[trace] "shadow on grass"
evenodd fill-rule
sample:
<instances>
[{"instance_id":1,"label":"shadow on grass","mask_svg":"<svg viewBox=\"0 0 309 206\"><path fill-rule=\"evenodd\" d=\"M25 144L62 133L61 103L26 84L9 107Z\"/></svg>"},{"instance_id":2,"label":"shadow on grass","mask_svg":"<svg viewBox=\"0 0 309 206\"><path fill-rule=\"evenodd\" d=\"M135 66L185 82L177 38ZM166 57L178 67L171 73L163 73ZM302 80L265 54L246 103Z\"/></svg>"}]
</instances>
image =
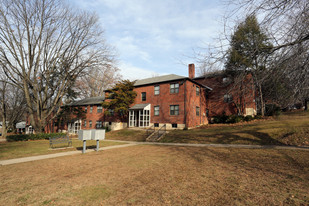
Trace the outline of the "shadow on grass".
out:
<instances>
[{"instance_id":1,"label":"shadow on grass","mask_svg":"<svg viewBox=\"0 0 309 206\"><path fill-rule=\"evenodd\" d=\"M91 146L86 146L86 150L91 149L96 149L96 145L89 145ZM83 146L79 146L81 147L75 147L77 151L78 150L83 150Z\"/></svg>"},{"instance_id":2,"label":"shadow on grass","mask_svg":"<svg viewBox=\"0 0 309 206\"><path fill-rule=\"evenodd\" d=\"M274 176L278 176L283 177L281 181L285 181L286 178L291 179L302 182L303 181L308 182L308 177L307 168L309 168L309 157L307 151L288 151L268 149L245 149L217 148L195 147L171 147L171 154L180 154L185 155L199 163L203 164L206 159L211 159L214 164L225 169L235 170L238 168L244 169L249 172L253 174L260 171L263 175L266 172Z\"/></svg>"},{"instance_id":3,"label":"shadow on grass","mask_svg":"<svg viewBox=\"0 0 309 206\"><path fill-rule=\"evenodd\" d=\"M287 145L282 142L272 137L268 134L263 132L258 131L258 129L254 129L250 128L252 130L240 130L236 131L234 130L225 132L215 131L200 130L182 131L177 131L168 135L164 137L161 142L197 143L203 144L207 144L211 143L216 144L238 144L261 145Z\"/></svg>"}]
</instances>

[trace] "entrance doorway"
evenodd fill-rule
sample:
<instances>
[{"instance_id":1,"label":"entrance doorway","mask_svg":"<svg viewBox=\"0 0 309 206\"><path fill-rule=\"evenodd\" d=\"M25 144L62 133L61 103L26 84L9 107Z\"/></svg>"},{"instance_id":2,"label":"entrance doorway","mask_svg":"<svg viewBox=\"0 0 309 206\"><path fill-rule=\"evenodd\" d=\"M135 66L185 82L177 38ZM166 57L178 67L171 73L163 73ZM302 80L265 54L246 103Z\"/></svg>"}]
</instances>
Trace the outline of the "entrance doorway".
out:
<instances>
[{"instance_id":1,"label":"entrance doorway","mask_svg":"<svg viewBox=\"0 0 309 206\"><path fill-rule=\"evenodd\" d=\"M136 104L138 105L134 105L129 111L129 127L149 127L150 123L150 104Z\"/></svg>"}]
</instances>

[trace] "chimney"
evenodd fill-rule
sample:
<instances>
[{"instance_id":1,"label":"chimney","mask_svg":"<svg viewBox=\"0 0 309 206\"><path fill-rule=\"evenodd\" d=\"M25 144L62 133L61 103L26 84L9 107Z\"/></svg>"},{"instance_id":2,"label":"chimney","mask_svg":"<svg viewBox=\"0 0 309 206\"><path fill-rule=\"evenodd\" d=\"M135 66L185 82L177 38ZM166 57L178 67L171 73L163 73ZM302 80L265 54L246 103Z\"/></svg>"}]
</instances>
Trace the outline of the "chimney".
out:
<instances>
[{"instance_id":1,"label":"chimney","mask_svg":"<svg viewBox=\"0 0 309 206\"><path fill-rule=\"evenodd\" d=\"M188 65L189 75L190 80L191 79L195 78L195 65L194 64L190 64Z\"/></svg>"}]
</instances>

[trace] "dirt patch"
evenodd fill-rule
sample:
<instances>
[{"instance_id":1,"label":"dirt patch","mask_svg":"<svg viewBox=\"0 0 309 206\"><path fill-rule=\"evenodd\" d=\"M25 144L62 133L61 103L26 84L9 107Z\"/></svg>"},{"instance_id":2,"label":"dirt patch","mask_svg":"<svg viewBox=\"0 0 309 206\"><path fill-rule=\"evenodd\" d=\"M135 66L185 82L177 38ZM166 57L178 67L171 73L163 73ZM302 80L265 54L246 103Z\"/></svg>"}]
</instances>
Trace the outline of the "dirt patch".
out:
<instances>
[{"instance_id":1,"label":"dirt patch","mask_svg":"<svg viewBox=\"0 0 309 206\"><path fill-rule=\"evenodd\" d=\"M309 205L309 151L285 151L279 150L202 148L159 146L135 146L133 147L65 157L0 167L0 176L1 180L0 187L0 202L10 205L285 205Z\"/></svg>"}]
</instances>

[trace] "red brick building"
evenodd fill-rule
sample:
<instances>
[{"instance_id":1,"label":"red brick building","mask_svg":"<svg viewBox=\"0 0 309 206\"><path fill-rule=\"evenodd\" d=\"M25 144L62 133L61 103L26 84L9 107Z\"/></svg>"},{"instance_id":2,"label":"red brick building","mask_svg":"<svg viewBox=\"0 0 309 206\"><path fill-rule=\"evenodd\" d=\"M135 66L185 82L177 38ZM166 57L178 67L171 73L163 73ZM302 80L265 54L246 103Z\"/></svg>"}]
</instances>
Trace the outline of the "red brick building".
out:
<instances>
[{"instance_id":1,"label":"red brick building","mask_svg":"<svg viewBox=\"0 0 309 206\"><path fill-rule=\"evenodd\" d=\"M212 89L208 94L207 99L207 103L208 115L210 118L215 116L219 116L223 114L228 115L237 115L235 114L244 115L249 115L253 116L257 114L256 104L255 100L256 98L256 94L253 79L251 74L247 74L246 77L237 78L233 78L224 72L221 71L213 73L198 77L192 79L202 84L209 85Z\"/></svg>"},{"instance_id":2,"label":"red brick building","mask_svg":"<svg viewBox=\"0 0 309 206\"><path fill-rule=\"evenodd\" d=\"M134 90L137 94L134 104L130 106L128 118L127 120L120 119L113 111L109 111L112 115L104 115L104 109L101 104L106 100L105 96L84 99L70 104L71 107L78 107L85 112L84 118L71 118L73 120L57 127L53 127L54 132L59 129L66 130L70 133L75 133L80 129L91 129L104 127L108 127L112 130L122 129L128 127L147 127L151 126L160 127L165 124L168 129L178 128L179 129L195 127L201 125L208 124L212 117L224 114L229 115L241 113L245 115L256 115L255 92L252 77L249 75L240 83L233 80L223 72L199 77L195 77L195 68L194 64L190 64L188 69L189 71L189 77L179 76L174 74L138 80L134 84Z\"/></svg>"}]
</instances>

